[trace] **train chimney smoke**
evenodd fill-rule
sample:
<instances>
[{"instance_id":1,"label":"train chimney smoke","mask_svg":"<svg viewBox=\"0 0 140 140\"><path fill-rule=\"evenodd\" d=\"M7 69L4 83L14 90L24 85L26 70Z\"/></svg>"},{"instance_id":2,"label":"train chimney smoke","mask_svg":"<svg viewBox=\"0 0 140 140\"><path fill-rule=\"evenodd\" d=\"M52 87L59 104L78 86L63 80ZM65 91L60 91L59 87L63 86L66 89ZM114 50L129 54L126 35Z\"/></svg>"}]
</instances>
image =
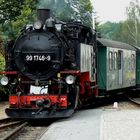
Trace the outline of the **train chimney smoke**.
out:
<instances>
[{"instance_id":1,"label":"train chimney smoke","mask_svg":"<svg viewBox=\"0 0 140 140\"><path fill-rule=\"evenodd\" d=\"M50 17L50 9L38 9L37 12L37 16L38 20L42 21L43 24L45 24L46 19L49 19Z\"/></svg>"}]
</instances>

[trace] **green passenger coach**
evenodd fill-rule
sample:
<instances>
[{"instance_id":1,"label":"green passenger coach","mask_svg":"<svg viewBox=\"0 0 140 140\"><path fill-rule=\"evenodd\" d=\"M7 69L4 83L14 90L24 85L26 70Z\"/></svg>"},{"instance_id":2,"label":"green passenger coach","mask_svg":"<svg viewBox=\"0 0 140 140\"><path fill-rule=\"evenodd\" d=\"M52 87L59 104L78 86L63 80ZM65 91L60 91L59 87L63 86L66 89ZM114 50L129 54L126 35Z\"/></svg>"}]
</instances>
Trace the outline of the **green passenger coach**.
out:
<instances>
[{"instance_id":1,"label":"green passenger coach","mask_svg":"<svg viewBox=\"0 0 140 140\"><path fill-rule=\"evenodd\" d=\"M97 58L98 64L97 71L99 87L100 90L109 91L115 90L118 89L125 89L129 87L134 87L136 84L136 50L133 46L123 43L115 41L105 39L101 38L97 38L97 47L98 45L97 52Z\"/></svg>"}]
</instances>

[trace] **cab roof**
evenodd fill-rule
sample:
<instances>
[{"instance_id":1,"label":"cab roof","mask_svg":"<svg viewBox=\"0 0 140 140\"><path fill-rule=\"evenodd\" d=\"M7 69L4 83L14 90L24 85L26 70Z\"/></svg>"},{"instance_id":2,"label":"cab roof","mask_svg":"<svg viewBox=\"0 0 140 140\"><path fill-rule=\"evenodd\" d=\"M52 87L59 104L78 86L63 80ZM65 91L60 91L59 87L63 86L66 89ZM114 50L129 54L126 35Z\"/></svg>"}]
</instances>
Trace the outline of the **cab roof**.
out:
<instances>
[{"instance_id":1,"label":"cab roof","mask_svg":"<svg viewBox=\"0 0 140 140\"><path fill-rule=\"evenodd\" d=\"M98 46L105 47L119 48L122 49L132 50L136 51L136 48L131 45L121 42L111 40L102 38L97 38L97 42Z\"/></svg>"}]
</instances>

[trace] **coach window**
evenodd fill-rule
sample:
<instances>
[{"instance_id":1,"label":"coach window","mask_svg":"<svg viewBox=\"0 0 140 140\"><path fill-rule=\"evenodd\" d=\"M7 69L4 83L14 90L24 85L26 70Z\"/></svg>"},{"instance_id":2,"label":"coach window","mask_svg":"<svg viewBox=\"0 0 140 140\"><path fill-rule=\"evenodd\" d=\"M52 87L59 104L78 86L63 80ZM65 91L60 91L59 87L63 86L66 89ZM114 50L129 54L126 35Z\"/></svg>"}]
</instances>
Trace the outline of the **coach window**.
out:
<instances>
[{"instance_id":1,"label":"coach window","mask_svg":"<svg viewBox=\"0 0 140 140\"><path fill-rule=\"evenodd\" d=\"M118 61L117 58L117 52L115 52L114 55L114 69L117 70Z\"/></svg>"},{"instance_id":2,"label":"coach window","mask_svg":"<svg viewBox=\"0 0 140 140\"><path fill-rule=\"evenodd\" d=\"M129 70L132 70L132 57L130 55L128 61L129 62L128 67Z\"/></svg>"},{"instance_id":3,"label":"coach window","mask_svg":"<svg viewBox=\"0 0 140 140\"><path fill-rule=\"evenodd\" d=\"M113 52L110 51L109 54L109 69L112 70L113 68Z\"/></svg>"},{"instance_id":4,"label":"coach window","mask_svg":"<svg viewBox=\"0 0 140 140\"><path fill-rule=\"evenodd\" d=\"M134 70L135 68L135 55L133 53L131 56L131 70Z\"/></svg>"},{"instance_id":5,"label":"coach window","mask_svg":"<svg viewBox=\"0 0 140 140\"><path fill-rule=\"evenodd\" d=\"M121 51L118 51L118 69L121 69Z\"/></svg>"}]
</instances>

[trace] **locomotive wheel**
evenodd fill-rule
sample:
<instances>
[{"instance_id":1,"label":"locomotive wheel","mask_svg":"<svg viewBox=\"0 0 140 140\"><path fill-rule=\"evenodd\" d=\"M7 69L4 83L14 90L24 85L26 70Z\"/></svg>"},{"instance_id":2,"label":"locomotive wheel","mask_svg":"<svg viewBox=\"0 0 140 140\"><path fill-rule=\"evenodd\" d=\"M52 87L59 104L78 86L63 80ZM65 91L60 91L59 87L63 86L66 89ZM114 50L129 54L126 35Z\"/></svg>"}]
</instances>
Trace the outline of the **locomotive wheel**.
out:
<instances>
[{"instance_id":1,"label":"locomotive wheel","mask_svg":"<svg viewBox=\"0 0 140 140\"><path fill-rule=\"evenodd\" d=\"M76 109L78 107L79 93L79 86L75 86L71 89L70 90L68 97L70 99L68 99L71 104L70 107L74 109Z\"/></svg>"}]
</instances>

